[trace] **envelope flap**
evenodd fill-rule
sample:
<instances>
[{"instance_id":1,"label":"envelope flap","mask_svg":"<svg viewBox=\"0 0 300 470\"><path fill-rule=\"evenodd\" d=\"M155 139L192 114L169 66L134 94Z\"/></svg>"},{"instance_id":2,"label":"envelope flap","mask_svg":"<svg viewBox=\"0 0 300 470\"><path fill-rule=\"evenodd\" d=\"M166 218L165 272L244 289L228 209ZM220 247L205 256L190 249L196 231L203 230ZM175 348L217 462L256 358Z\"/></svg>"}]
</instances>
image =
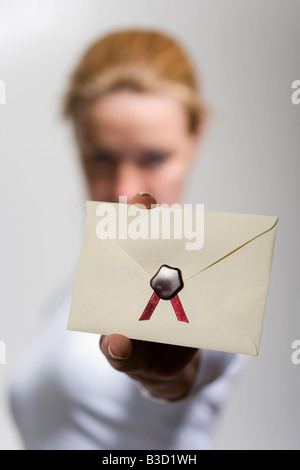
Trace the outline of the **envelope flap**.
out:
<instances>
[{"instance_id":1,"label":"envelope flap","mask_svg":"<svg viewBox=\"0 0 300 470\"><path fill-rule=\"evenodd\" d=\"M149 238L143 239L132 239L123 232L121 239L118 229L114 241L134 259L149 275L153 275L163 263L181 268L183 280L186 280L217 262L274 227L279 217L259 215L204 211L204 226L196 227L197 231L204 230L204 246L199 250L187 249L188 238L174 239L174 230L176 230L176 221L174 226L171 225L170 239L153 239ZM96 211L100 204L105 204L106 209L112 208L117 218L119 228L122 221L122 216L120 212L127 204L106 203L87 201L87 213L97 224L100 218ZM140 225L151 227L151 220L156 224L158 219L151 219L151 212L157 209L146 210L140 209L138 216ZM168 222L170 215L170 208L160 208L160 222ZM182 211L187 209L176 209ZM195 210L190 211L195 214ZM195 230L195 238L197 235Z\"/></svg>"},{"instance_id":2,"label":"envelope flap","mask_svg":"<svg viewBox=\"0 0 300 470\"><path fill-rule=\"evenodd\" d=\"M195 269L191 276L186 276L187 279L204 270L210 267L239 250L259 237L270 231L275 229L278 221L278 216L268 216L251 214L229 213L213 212L207 211L204 215L204 244L203 249L193 252L188 252L192 262L195 262Z\"/></svg>"}]
</instances>

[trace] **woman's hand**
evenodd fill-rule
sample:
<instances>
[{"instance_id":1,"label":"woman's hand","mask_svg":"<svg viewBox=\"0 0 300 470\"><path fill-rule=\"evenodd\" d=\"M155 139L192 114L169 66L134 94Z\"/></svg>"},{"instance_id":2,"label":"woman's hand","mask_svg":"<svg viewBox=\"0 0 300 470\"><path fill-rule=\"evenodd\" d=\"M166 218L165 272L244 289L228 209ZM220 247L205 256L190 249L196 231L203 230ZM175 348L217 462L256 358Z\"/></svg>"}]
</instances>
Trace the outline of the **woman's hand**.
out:
<instances>
[{"instance_id":1,"label":"woman's hand","mask_svg":"<svg viewBox=\"0 0 300 470\"><path fill-rule=\"evenodd\" d=\"M200 350L193 348L136 340L132 340L122 335L116 334L112 334L107 336L101 336L100 343L100 348L111 365L117 370L126 373L132 378L139 382L154 396L170 400L177 400L184 397L189 391L194 381L200 358ZM140 193L131 200L131 204L142 204L150 209L152 204L156 204L156 200L152 196L147 193Z\"/></svg>"},{"instance_id":2,"label":"woman's hand","mask_svg":"<svg viewBox=\"0 0 300 470\"><path fill-rule=\"evenodd\" d=\"M194 381L200 357L200 350L192 348L151 342L138 340L132 340L122 335L114 334L106 336L101 336L100 343L100 348L111 365L117 370L126 373L132 378L139 382L154 396L171 400L176 400L184 397L189 391Z\"/></svg>"}]
</instances>

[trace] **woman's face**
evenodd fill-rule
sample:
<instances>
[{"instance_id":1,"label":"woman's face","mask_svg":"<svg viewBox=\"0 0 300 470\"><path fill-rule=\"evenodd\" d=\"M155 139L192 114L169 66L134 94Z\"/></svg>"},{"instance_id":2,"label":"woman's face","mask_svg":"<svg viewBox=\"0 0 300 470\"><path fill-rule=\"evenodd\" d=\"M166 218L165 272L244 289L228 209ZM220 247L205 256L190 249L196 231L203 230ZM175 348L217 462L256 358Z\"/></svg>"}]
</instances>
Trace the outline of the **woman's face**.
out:
<instances>
[{"instance_id":1,"label":"woman's face","mask_svg":"<svg viewBox=\"0 0 300 470\"><path fill-rule=\"evenodd\" d=\"M180 103L165 95L142 93L127 91L117 91L86 105L83 111L79 133L79 144L83 167L91 199L97 201L119 202L119 196L127 196L128 201L136 194L143 191L152 193L159 204L166 203L170 205L180 201L184 181L196 150L199 133L191 134L188 130L188 116Z\"/></svg>"}]
</instances>

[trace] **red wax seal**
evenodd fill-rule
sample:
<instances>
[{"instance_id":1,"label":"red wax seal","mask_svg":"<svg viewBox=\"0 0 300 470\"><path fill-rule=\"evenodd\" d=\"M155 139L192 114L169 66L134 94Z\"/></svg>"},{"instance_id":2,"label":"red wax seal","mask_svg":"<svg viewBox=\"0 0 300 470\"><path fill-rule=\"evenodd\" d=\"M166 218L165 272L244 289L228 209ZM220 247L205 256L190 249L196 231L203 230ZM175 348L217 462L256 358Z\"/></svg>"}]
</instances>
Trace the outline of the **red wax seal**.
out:
<instances>
[{"instance_id":1,"label":"red wax seal","mask_svg":"<svg viewBox=\"0 0 300 470\"><path fill-rule=\"evenodd\" d=\"M188 320L186 316L180 300L177 294L183 289L184 285L180 269L171 267L167 265L162 265L150 282L150 284L154 291L144 311L139 320L149 320L160 299L166 300L170 300L172 304L178 320L184 322L188 323Z\"/></svg>"}]
</instances>

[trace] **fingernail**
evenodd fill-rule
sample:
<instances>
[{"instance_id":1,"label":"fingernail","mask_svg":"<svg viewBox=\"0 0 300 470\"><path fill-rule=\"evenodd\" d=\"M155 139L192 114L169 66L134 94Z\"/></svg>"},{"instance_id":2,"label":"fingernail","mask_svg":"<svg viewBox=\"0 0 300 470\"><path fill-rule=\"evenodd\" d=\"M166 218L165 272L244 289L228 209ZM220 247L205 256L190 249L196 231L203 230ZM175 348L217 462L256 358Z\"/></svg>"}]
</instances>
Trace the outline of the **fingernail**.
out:
<instances>
[{"instance_id":1,"label":"fingernail","mask_svg":"<svg viewBox=\"0 0 300 470\"><path fill-rule=\"evenodd\" d=\"M127 357L123 357L117 356L112 353L110 345L108 343L107 349L109 353L112 358L118 360L122 360L127 359Z\"/></svg>"},{"instance_id":2,"label":"fingernail","mask_svg":"<svg viewBox=\"0 0 300 470\"><path fill-rule=\"evenodd\" d=\"M150 209L157 206L157 202L155 198L151 193L145 191L137 193L135 196L133 196L130 202L130 204L134 204L142 208Z\"/></svg>"}]
</instances>

